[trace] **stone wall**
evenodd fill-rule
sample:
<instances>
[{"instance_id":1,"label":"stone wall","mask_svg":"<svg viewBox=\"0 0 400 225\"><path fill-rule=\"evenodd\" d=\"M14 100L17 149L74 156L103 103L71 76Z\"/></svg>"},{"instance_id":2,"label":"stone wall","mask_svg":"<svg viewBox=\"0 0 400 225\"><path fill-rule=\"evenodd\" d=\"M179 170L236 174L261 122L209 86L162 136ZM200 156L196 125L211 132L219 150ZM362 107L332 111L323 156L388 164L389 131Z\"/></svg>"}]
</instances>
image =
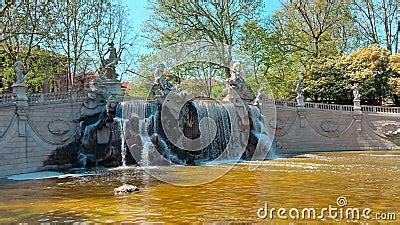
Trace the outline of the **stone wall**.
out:
<instances>
[{"instance_id":1,"label":"stone wall","mask_svg":"<svg viewBox=\"0 0 400 225\"><path fill-rule=\"evenodd\" d=\"M287 107L277 106L277 120L275 128L275 134L276 152L282 154L293 154L306 152L325 151L367 150L389 150L400 149L400 138L397 134L396 131L400 125L400 114L396 113L360 112L361 115L355 112L350 108L346 111L338 110L321 110L313 108L305 108Z\"/></svg>"},{"instance_id":2,"label":"stone wall","mask_svg":"<svg viewBox=\"0 0 400 225\"><path fill-rule=\"evenodd\" d=\"M24 107L24 112L19 111L17 106L0 106L0 177L16 174L51 169L55 169L59 167L57 159L67 159L68 154L71 157L78 146L77 139L80 133L79 124L73 121L77 116L82 105L82 101L76 101L67 103L63 102L50 104L35 104ZM65 160L62 166L69 166Z\"/></svg>"},{"instance_id":3,"label":"stone wall","mask_svg":"<svg viewBox=\"0 0 400 225\"><path fill-rule=\"evenodd\" d=\"M21 107L11 103L16 99L12 97L4 97L0 104L0 177L22 173L77 166L77 155L80 145L81 130L79 124L73 120L82 113L83 103L88 93L72 94L60 94L30 96L28 105ZM400 149L400 132L396 133L400 127L400 108L371 107L365 106L360 110L355 110L353 106L347 106L307 103L302 107L297 107L295 102L275 102L277 119L276 123L267 120L267 126L275 130L275 136L276 154L293 154L320 151L375 150L383 150ZM272 110L269 104L267 115ZM100 108L105 106L99 104Z\"/></svg>"}]
</instances>

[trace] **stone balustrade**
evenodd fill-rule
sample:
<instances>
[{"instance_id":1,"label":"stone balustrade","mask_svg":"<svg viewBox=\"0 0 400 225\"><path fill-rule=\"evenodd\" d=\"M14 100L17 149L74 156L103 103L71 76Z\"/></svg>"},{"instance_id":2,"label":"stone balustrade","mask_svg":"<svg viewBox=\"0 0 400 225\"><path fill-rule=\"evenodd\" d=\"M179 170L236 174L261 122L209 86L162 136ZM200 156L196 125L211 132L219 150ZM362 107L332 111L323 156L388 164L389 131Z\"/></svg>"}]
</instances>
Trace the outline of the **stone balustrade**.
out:
<instances>
[{"instance_id":1,"label":"stone balustrade","mask_svg":"<svg viewBox=\"0 0 400 225\"><path fill-rule=\"evenodd\" d=\"M372 106L362 106L361 109L363 112L376 113L383 113L396 114L400 113L400 107L390 107Z\"/></svg>"},{"instance_id":2,"label":"stone balustrade","mask_svg":"<svg viewBox=\"0 0 400 225\"><path fill-rule=\"evenodd\" d=\"M306 102L305 104L305 108L312 109L322 110L339 111L343 111L350 112L354 111L354 106L350 105L344 105L332 104L316 103Z\"/></svg>"},{"instance_id":3,"label":"stone balustrade","mask_svg":"<svg viewBox=\"0 0 400 225\"><path fill-rule=\"evenodd\" d=\"M88 95L88 91L80 91L78 92L63 92L45 93L41 93L31 94L28 96L30 105L45 104L59 103L80 101L84 101ZM309 109L329 111L335 111L354 112L354 105L347 105L331 104L321 103L305 102L304 108ZM361 107L361 111L367 113L377 113L396 114L400 114L400 107L369 106L365 105ZM273 104L278 107L282 107L297 108L297 102L293 101L280 100L272 99L266 99L266 104ZM0 94L0 106L6 106L13 105L16 98L16 94ZM146 100L146 98L134 97L129 96L125 96L120 100L124 101L137 100Z\"/></svg>"},{"instance_id":4,"label":"stone balustrade","mask_svg":"<svg viewBox=\"0 0 400 225\"><path fill-rule=\"evenodd\" d=\"M354 112L354 106L352 105L347 105L331 104L321 103L305 102L304 108L307 109L323 110L328 111L335 111ZM377 113L396 114L400 114L400 107L395 107L375 106L371 106L363 105L365 106L361 106L361 111L367 113ZM284 107L295 108L297 107L297 103L293 101L277 100L272 99L268 99L266 100L267 104L273 104L278 107Z\"/></svg>"},{"instance_id":5,"label":"stone balustrade","mask_svg":"<svg viewBox=\"0 0 400 225\"><path fill-rule=\"evenodd\" d=\"M13 105L16 98L16 95L12 93L13 94L0 94L0 105Z\"/></svg>"},{"instance_id":6,"label":"stone balustrade","mask_svg":"<svg viewBox=\"0 0 400 225\"><path fill-rule=\"evenodd\" d=\"M33 105L36 104L47 104L58 103L69 102L82 101L86 99L87 97L88 91L81 91L79 92L62 92L46 93L42 93L32 94L28 96L29 100L29 104Z\"/></svg>"}]
</instances>

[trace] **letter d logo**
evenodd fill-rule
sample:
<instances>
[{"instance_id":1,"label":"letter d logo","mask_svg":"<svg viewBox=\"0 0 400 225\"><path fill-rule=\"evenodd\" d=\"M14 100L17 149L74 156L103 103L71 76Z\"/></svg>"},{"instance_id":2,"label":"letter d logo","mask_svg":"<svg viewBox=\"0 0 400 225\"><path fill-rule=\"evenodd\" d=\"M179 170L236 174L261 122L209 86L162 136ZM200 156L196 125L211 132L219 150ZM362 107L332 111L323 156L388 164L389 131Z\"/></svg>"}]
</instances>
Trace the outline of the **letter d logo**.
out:
<instances>
[{"instance_id":1,"label":"letter d logo","mask_svg":"<svg viewBox=\"0 0 400 225\"><path fill-rule=\"evenodd\" d=\"M266 203L265 206L261 208L259 208L257 212L258 218L262 219L266 219L268 215L268 206Z\"/></svg>"}]
</instances>

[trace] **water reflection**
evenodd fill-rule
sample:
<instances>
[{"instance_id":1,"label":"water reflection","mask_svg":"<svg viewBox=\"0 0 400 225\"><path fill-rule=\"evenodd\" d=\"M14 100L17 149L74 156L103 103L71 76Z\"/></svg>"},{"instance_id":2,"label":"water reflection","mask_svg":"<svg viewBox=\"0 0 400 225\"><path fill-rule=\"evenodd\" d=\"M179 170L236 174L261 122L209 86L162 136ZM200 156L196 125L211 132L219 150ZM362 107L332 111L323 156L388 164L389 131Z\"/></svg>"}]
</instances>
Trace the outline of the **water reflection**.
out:
<instances>
[{"instance_id":1,"label":"water reflection","mask_svg":"<svg viewBox=\"0 0 400 225\"><path fill-rule=\"evenodd\" d=\"M127 221L136 222L167 222L171 223L194 222L265 222L257 218L257 209L267 203L273 207L297 208L312 207L321 208L334 205L338 196L346 196L350 205L356 207L371 207L374 211L393 212L400 212L400 152L381 152L370 152L307 154L289 158L266 161L255 171L248 171L249 163L241 163L228 173L212 183L191 187L180 187L160 182L149 175L143 170L134 168L88 171L92 176L58 179L20 181L0 180L0 222L57 222L64 223L92 221L105 222ZM156 170L163 175L179 178L181 174L190 175L206 170L212 174L228 165L213 165L200 167L163 167ZM120 196L114 196L113 189L125 183L138 186L141 191L135 194ZM276 221L285 225L288 221Z\"/></svg>"}]
</instances>

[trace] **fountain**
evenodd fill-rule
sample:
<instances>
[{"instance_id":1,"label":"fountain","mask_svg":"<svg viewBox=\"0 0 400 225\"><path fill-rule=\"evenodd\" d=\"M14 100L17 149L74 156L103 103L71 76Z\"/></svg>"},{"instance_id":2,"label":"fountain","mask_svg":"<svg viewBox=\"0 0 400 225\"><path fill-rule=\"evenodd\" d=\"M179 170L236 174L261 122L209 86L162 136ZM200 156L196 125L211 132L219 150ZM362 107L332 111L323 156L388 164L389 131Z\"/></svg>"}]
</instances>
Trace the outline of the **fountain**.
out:
<instances>
[{"instance_id":1,"label":"fountain","mask_svg":"<svg viewBox=\"0 0 400 225\"><path fill-rule=\"evenodd\" d=\"M159 64L154 74L155 84L152 91L155 95L154 99L143 100L139 99L130 100L120 99L110 92L104 90L100 91L106 100L106 109L100 113L96 122L86 126L83 130L82 146L88 151L81 151L81 158L88 162L93 161L96 165L111 158L118 159L117 164L125 167L129 164L137 164L143 167L174 165L199 165L211 163L234 162L254 159L263 160L266 156L272 141L270 133L265 129L265 119L261 111L262 102L260 93L256 97L249 86L244 82L242 70L239 63L234 63L232 75L227 81L228 85L228 96L222 101L195 98L180 90L179 86L166 79L164 73L165 68L164 64ZM253 100L257 101L252 105Z\"/></svg>"}]
</instances>

